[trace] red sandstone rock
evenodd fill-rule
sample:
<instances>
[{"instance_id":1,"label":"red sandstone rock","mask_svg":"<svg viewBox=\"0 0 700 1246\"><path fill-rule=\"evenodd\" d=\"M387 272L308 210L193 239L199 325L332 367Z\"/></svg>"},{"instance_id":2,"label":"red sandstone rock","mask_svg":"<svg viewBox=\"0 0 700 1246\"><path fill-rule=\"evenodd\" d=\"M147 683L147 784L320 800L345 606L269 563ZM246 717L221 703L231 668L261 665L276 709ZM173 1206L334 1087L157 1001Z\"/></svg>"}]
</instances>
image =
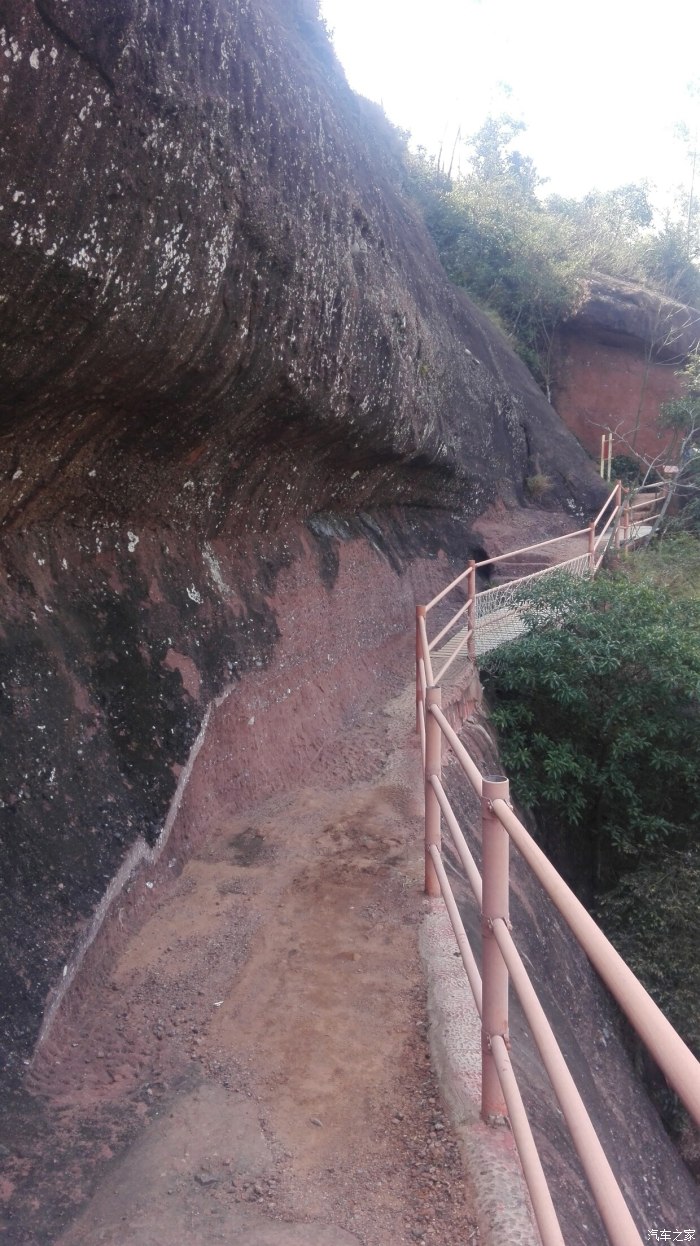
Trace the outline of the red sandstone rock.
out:
<instances>
[{"instance_id":1,"label":"red sandstone rock","mask_svg":"<svg viewBox=\"0 0 700 1246\"><path fill-rule=\"evenodd\" d=\"M614 454L637 453L657 461L673 440L671 435L657 426L660 406L680 394L680 382L676 374L700 339L700 312L633 284L603 277L592 282L581 308L558 332L553 357L553 402L562 419L594 456L599 454L603 430L618 432L613 444Z\"/></svg>"}]
</instances>

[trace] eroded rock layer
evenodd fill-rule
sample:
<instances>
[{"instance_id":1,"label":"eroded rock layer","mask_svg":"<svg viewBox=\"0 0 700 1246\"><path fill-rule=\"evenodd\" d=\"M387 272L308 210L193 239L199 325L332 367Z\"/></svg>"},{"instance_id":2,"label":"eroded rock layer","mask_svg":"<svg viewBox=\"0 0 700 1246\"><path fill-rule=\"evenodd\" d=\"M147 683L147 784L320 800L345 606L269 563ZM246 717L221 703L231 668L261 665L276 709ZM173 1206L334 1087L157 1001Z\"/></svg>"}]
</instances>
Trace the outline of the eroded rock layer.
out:
<instances>
[{"instance_id":1,"label":"eroded rock layer","mask_svg":"<svg viewBox=\"0 0 700 1246\"><path fill-rule=\"evenodd\" d=\"M661 406L681 394L681 382L678 373L700 340L700 312L634 284L605 277L592 281L580 309L558 332L554 342L552 391L554 405L566 424L594 456L600 452L601 436L611 430L614 434L613 453L643 456L662 465L669 450L673 456L675 435L659 426Z\"/></svg>"},{"instance_id":2,"label":"eroded rock layer","mask_svg":"<svg viewBox=\"0 0 700 1246\"><path fill-rule=\"evenodd\" d=\"M401 193L399 147L375 108L350 93L319 24L298 4L274 0L107 0L5 2L2 28L4 137L0 153L3 355L0 376L1 426L15 437L3 488L3 510L18 523L45 514L88 512L107 500L122 513L142 512L220 526L268 523L295 509L449 500L478 511L497 485L519 492L532 455L541 455L561 497L582 484L584 460L521 365L484 320L448 286L424 231Z\"/></svg>"}]
</instances>

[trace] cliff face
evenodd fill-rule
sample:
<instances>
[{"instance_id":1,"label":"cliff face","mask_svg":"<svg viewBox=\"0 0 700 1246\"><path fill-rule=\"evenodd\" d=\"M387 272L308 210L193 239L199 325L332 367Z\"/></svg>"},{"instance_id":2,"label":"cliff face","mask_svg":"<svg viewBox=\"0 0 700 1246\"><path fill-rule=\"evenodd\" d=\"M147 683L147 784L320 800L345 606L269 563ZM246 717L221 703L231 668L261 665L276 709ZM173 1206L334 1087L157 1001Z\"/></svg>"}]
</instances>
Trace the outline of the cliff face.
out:
<instances>
[{"instance_id":1,"label":"cliff face","mask_svg":"<svg viewBox=\"0 0 700 1246\"><path fill-rule=\"evenodd\" d=\"M444 582L447 555L464 559L470 551L469 521L497 497L517 502L534 464L551 477L553 496L572 507L595 506L599 491L585 455L491 326L446 281L423 229L401 194L396 142L373 108L351 94L310 5L276 0L35 0L5 0L1 28L3 129L0 157L0 325L6 345L0 364L0 520L3 526L2 883L7 935L0 985L4 1052L15 1075L35 1043L50 989L68 985L108 897L161 853L170 834L187 842L182 810L193 758L208 758L210 778L238 801L285 782L342 716L394 636L410 628L415 586Z\"/></svg>"},{"instance_id":2,"label":"cliff face","mask_svg":"<svg viewBox=\"0 0 700 1246\"><path fill-rule=\"evenodd\" d=\"M680 382L676 374L700 340L700 312L632 284L605 277L593 281L579 310L559 331L554 343L552 392L553 402L562 419L592 454L599 456L602 431L615 431L614 453L638 453L653 461L665 453L673 437L656 427L661 405L680 394Z\"/></svg>"},{"instance_id":3,"label":"cliff face","mask_svg":"<svg viewBox=\"0 0 700 1246\"><path fill-rule=\"evenodd\" d=\"M348 505L445 500L478 511L498 484L518 493L531 454L542 454L561 491L584 472L582 457L513 356L471 307L448 287L423 230L398 190L398 151L373 109L349 92L319 25L298 5L262 0L182 0L166 3L41 0L35 7L11 0L4 7L4 140L0 158L4 294L0 314L7 349L0 374L2 428L15 436L11 471L4 482L3 511L16 522L109 505L121 514L156 513L219 530L232 522L270 525L290 512Z\"/></svg>"}]
</instances>

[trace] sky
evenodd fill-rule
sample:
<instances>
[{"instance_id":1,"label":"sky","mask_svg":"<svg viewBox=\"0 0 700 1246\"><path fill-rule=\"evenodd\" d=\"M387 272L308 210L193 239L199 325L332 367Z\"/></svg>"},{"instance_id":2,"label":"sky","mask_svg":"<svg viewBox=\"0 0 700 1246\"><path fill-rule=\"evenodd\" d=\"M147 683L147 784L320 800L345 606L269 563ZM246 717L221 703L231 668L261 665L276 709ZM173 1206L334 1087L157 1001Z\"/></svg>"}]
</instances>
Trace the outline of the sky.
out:
<instances>
[{"instance_id":1,"label":"sky","mask_svg":"<svg viewBox=\"0 0 700 1246\"><path fill-rule=\"evenodd\" d=\"M645 179L658 189L659 204L682 179L689 164L673 128L683 120L695 131L700 110L700 95L693 101L687 93L688 83L700 80L700 0L679 0L663 5L627 0L589 0L583 5L542 0L321 0L321 11L334 35L334 45L353 89L382 104L391 121L412 133L412 144L451 151L458 130L473 133L489 113L508 112L527 123L516 147L533 158L541 174L550 179L544 191L579 197L594 187L602 190Z\"/></svg>"}]
</instances>

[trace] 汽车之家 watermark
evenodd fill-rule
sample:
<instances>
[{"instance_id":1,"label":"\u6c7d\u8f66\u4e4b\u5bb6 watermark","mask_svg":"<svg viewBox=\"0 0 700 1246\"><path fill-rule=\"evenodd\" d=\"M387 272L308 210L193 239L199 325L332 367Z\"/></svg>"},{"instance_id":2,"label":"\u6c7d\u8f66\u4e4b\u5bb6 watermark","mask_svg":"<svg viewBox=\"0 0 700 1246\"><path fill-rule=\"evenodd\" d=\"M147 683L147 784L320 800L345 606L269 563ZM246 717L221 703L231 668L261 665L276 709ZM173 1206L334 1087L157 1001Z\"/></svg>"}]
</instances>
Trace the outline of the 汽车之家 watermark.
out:
<instances>
[{"instance_id":1,"label":"\u6c7d\u8f66\u4e4b\u5bb6 watermark","mask_svg":"<svg viewBox=\"0 0 700 1246\"><path fill-rule=\"evenodd\" d=\"M696 1229L678 1229L674 1230L666 1229L658 1229L654 1228L647 1231L646 1236L646 1241L674 1243L681 1243L694 1242L696 1239Z\"/></svg>"}]
</instances>

